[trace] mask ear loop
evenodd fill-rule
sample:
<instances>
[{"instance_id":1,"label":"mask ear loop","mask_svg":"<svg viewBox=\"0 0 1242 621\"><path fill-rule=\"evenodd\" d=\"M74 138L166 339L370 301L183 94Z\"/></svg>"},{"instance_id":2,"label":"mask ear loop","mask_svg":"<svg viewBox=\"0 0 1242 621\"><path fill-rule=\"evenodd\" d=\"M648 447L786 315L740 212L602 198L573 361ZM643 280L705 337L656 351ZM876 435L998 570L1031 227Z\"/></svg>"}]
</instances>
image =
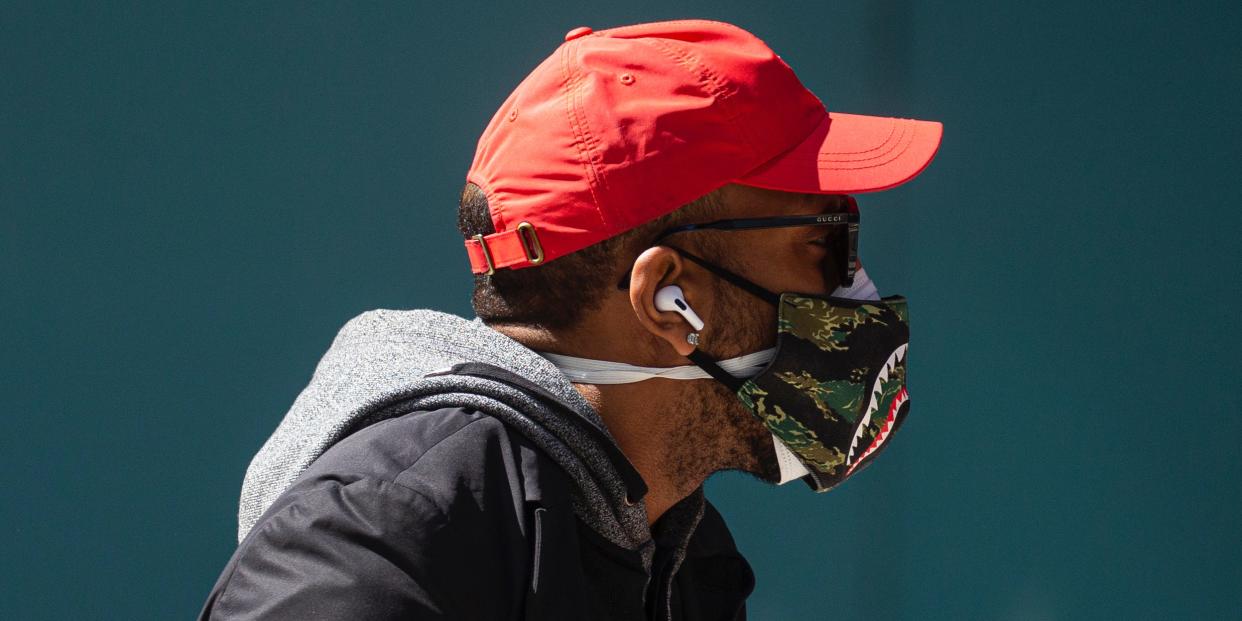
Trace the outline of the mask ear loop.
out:
<instances>
[{"instance_id":1,"label":"mask ear loop","mask_svg":"<svg viewBox=\"0 0 1242 621\"><path fill-rule=\"evenodd\" d=\"M775 307L779 307L780 296L724 268L715 265L680 248L673 246L667 246L686 258L734 285L742 289ZM740 390L746 379L735 377L718 365L716 360L697 348L690 353L686 357L718 381L726 386L736 393Z\"/></svg>"},{"instance_id":2,"label":"mask ear loop","mask_svg":"<svg viewBox=\"0 0 1242 621\"><path fill-rule=\"evenodd\" d=\"M695 255L677 247L669 245L676 252L714 274L779 309L780 296L724 268L715 265ZM734 376L722 368L713 358L697 348L685 357L718 381L728 387L736 393L746 381ZM629 275L627 271L616 285L619 290L629 290Z\"/></svg>"},{"instance_id":3,"label":"mask ear loop","mask_svg":"<svg viewBox=\"0 0 1242 621\"><path fill-rule=\"evenodd\" d=\"M752 294L775 307L779 307L780 296L724 268L715 265L693 254L673 246L667 246L688 259L734 285Z\"/></svg>"},{"instance_id":4,"label":"mask ear loop","mask_svg":"<svg viewBox=\"0 0 1242 621\"><path fill-rule=\"evenodd\" d=\"M775 307L779 308L780 296L746 279L739 275L724 268L715 265L689 252L674 246L668 245L667 247L677 252L681 255L721 278L757 297ZM616 285L618 290L628 290L630 275L627 271Z\"/></svg>"},{"instance_id":5,"label":"mask ear loop","mask_svg":"<svg viewBox=\"0 0 1242 621\"><path fill-rule=\"evenodd\" d=\"M739 391L747 379L737 378L730 374L717 364L716 360L697 348L685 356L691 361L710 375L716 380L725 385L735 393Z\"/></svg>"}]
</instances>

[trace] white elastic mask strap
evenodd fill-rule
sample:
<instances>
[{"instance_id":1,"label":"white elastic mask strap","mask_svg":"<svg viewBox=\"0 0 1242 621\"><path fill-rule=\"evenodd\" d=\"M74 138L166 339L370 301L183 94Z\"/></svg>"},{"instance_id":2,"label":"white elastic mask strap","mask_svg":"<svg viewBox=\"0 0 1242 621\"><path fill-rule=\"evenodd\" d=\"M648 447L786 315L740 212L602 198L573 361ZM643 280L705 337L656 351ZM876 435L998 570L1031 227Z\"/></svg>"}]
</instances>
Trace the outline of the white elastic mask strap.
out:
<instances>
[{"instance_id":1,"label":"white elastic mask strap","mask_svg":"<svg viewBox=\"0 0 1242 621\"><path fill-rule=\"evenodd\" d=\"M696 365L687 365L672 367L647 367L618 362L589 359L544 352L537 352L550 361L574 383L595 384L627 384L657 378L680 380L711 379L710 375ZM774 347L730 359L719 361L720 366L735 377L748 378L758 374L775 356L776 348Z\"/></svg>"}]
</instances>

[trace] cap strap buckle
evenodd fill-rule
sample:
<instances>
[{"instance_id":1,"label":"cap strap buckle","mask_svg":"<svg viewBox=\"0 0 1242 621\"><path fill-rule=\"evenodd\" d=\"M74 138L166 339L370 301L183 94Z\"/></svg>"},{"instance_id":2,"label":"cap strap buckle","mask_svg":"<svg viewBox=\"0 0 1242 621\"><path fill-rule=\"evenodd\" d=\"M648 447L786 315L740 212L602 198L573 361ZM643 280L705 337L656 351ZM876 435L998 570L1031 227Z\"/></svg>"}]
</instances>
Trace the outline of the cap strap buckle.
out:
<instances>
[{"instance_id":1,"label":"cap strap buckle","mask_svg":"<svg viewBox=\"0 0 1242 621\"><path fill-rule=\"evenodd\" d=\"M522 222L517 227L516 232L527 259L531 265L537 265L543 262L544 258L544 253L535 230L534 226L527 222Z\"/></svg>"},{"instance_id":2,"label":"cap strap buckle","mask_svg":"<svg viewBox=\"0 0 1242 621\"><path fill-rule=\"evenodd\" d=\"M489 276L493 275L495 272L495 264L494 262L486 241L483 234L475 234L472 239L478 243L486 263L486 269L482 274Z\"/></svg>"}]
</instances>

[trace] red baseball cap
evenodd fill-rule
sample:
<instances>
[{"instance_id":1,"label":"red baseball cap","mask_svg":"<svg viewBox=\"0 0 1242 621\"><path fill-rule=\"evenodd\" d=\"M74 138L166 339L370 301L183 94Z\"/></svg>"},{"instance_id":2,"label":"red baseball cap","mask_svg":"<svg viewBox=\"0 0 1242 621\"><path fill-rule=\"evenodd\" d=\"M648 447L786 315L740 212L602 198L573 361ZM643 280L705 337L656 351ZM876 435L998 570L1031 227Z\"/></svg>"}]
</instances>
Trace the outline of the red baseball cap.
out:
<instances>
[{"instance_id":1,"label":"red baseball cap","mask_svg":"<svg viewBox=\"0 0 1242 621\"><path fill-rule=\"evenodd\" d=\"M791 192L837 194L884 190L908 181L927 167L939 145L943 128L938 122L832 113L799 81L790 67L753 34L723 22L689 20L634 25L595 32L584 26L568 32L562 45L521 83L498 110L481 137L467 180L479 186L487 198L496 233L465 240L473 272L488 274L499 268L518 269L542 264L644 224L726 184L735 183Z\"/></svg>"}]
</instances>

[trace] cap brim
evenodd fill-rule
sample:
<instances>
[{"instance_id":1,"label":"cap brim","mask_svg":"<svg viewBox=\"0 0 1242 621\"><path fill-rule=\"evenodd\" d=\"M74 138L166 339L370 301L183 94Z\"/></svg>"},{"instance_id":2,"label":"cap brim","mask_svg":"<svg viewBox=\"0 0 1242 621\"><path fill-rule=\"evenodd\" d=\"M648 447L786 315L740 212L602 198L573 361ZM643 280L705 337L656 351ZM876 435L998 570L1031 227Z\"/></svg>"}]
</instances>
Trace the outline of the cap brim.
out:
<instances>
[{"instance_id":1,"label":"cap brim","mask_svg":"<svg viewBox=\"0 0 1242 621\"><path fill-rule=\"evenodd\" d=\"M917 176L932 160L941 141L942 125L938 122L836 113L829 113L818 127L801 143L736 181L741 184L792 192L817 193L857 193L883 190L897 186Z\"/></svg>"}]
</instances>

